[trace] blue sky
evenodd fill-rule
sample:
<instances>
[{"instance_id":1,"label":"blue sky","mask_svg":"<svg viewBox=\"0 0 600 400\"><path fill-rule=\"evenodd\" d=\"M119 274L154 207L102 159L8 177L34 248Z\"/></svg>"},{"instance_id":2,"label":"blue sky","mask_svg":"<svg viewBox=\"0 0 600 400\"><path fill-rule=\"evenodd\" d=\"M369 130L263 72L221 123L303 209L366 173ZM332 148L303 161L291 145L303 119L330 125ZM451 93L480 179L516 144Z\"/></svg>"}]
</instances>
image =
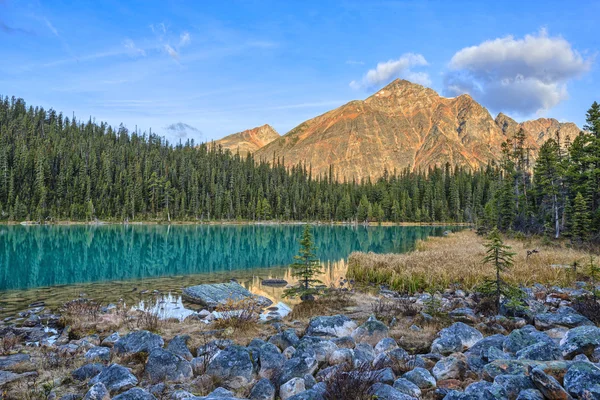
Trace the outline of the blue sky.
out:
<instances>
[{"instance_id":1,"label":"blue sky","mask_svg":"<svg viewBox=\"0 0 600 400\"><path fill-rule=\"evenodd\" d=\"M0 94L25 98L28 103L54 109L86 120L91 116L117 127L121 122L129 128L157 132L174 141L189 137L201 142L267 123L283 134L301 122L355 99L362 99L398 76L427 85L446 96L468 92L494 115L501 110L518 120L546 116L583 125L585 112L600 93L598 62L600 1L309 1L72 1L0 0Z\"/></svg>"}]
</instances>

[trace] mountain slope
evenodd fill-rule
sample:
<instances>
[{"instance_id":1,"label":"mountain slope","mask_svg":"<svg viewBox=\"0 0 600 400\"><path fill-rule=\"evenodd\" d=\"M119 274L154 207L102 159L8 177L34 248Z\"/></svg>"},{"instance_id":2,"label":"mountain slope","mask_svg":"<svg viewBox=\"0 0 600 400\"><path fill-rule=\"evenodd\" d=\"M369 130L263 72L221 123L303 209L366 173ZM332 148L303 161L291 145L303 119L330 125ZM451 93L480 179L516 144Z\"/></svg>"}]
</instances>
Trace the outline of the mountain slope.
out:
<instances>
[{"instance_id":1,"label":"mountain slope","mask_svg":"<svg viewBox=\"0 0 600 400\"><path fill-rule=\"evenodd\" d=\"M449 164L475 168L499 159L501 144L522 127L527 134L527 144L535 152L544 141L558 133L572 136L580 130L573 124L563 124L551 119L540 119L519 124L502 113L494 120L487 110L466 94L451 99L440 96L433 90L404 80L396 80L364 101L353 101L303 123L286 134L258 149L255 153L256 157L270 161L274 156L284 158L287 165L293 165L304 162L312 167L313 175L326 174L332 165L339 179L361 179L369 177L375 179L382 175L386 169L391 172L409 167L413 170Z\"/></svg>"},{"instance_id":2,"label":"mountain slope","mask_svg":"<svg viewBox=\"0 0 600 400\"><path fill-rule=\"evenodd\" d=\"M280 136L270 125L266 124L265 125L230 135L214 142L217 145L221 145L224 149L228 149L235 153L239 150L241 156L245 156L248 152L252 153L263 147L269 143L279 138Z\"/></svg>"}]
</instances>

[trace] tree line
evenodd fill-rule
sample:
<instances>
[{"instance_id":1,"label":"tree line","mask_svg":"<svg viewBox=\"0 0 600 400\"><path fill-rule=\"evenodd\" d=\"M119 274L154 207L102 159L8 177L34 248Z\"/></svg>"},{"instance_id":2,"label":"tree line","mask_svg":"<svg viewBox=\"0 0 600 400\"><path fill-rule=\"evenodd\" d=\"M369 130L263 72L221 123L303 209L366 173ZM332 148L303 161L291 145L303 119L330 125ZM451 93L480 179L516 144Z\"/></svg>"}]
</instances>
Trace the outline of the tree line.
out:
<instances>
[{"instance_id":1,"label":"tree line","mask_svg":"<svg viewBox=\"0 0 600 400\"><path fill-rule=\"evenodd\" d=\"M521 132L508 140L503 149L504 157L499 165L490 164L476 171L448 165L421 170L384 171L379 180L339 181L333 168L326 174L314 177L308 165L285 166L285 159L257 160L251 155L243 157L209 143L197 144L192 140L173 145L155 133L130 132L122 125L116 129L103 122L71 120L56 111L26 105L22 98L0 98L0 220L10 221L107 220L129 222L155 220L162 221L285 220L426 222L465 222L531 232L555 231L555 235L566 233L585 240L598 237L600 189L600 117L597 103L589 110L586 128L571 144L552 139L542 146L538 160L533 169L528 162Z\"/></svg>"}]
</instances>

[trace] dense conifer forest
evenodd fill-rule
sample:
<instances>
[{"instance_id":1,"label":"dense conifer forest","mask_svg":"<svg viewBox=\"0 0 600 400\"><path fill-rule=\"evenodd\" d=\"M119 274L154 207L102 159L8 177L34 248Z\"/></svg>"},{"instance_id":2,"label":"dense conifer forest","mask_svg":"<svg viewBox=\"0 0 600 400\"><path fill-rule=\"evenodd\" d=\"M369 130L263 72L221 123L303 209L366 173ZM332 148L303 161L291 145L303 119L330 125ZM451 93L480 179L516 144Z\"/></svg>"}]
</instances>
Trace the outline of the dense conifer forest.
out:
<instances>
[{"instance_id":1,"label":"dense conifer forest","mask_svg":"<svg viewBox=\"0 0 600 400\"><path fill-rule=\"evenodd\" d=\"M313 176L307 164L286 168L283 160L255 160L251 155L243 157L209 144L195 144L193 140L173 145L157 134L130 132L123 126L115 129L105 123L86 122L70 119L55 111L25 106L25 101L13 97L0 99L0 221L88 221L103 220L129 222L140 221L309 220L355 222L467 222L482 226L544 234L556 237L567 235L577 241L597 240L600 235L600 108L596 102L587 113L586 132L571 140L560 138L548 140L541 149L536 164L532 165L521 135L509 138L504 146L502 163L473 171L448 165L424 171L383 171L383 176L375 182L338 182L334 169L324 176Z\"/></svg>"}]
</instances>

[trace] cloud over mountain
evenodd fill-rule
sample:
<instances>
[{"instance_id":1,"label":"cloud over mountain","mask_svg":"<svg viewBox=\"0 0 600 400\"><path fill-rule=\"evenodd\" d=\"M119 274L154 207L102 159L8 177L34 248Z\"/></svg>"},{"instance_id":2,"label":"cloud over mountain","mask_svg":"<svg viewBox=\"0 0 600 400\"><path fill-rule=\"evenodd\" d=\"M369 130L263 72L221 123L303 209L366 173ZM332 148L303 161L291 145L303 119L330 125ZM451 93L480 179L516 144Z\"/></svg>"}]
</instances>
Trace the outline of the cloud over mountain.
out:
<instances>
[{"instance_id":1,"label":"cloud over mountain","mask_svg":"<svg viewBox=\"0 0 600 400\"><path fill-rule=\"evenodd\" d=\"M397 59L378 63L376 68L369 70L360 81L353 81L349 83L351 87L357 89L371 89L388 83L397 78L403 78L422 85L430 86L431 82L428 74L425 72L412 71L414 67L420 67L427 66L428 62L422 54L406 53Z\"/></svg>"},{"instance_id":2,"label":"cloud over mountain","mask_svg":"<svg viewBox=\"0 0 600 400\"><path fill-rule=\"evenodd\" d=\"M198 129L188 124L182 122L178 122L169 125L164 128L172 135L176 137L181 139L186 138L190 134L195 134L202 135L202 132Z\"/></svg>"}]
</instances>

